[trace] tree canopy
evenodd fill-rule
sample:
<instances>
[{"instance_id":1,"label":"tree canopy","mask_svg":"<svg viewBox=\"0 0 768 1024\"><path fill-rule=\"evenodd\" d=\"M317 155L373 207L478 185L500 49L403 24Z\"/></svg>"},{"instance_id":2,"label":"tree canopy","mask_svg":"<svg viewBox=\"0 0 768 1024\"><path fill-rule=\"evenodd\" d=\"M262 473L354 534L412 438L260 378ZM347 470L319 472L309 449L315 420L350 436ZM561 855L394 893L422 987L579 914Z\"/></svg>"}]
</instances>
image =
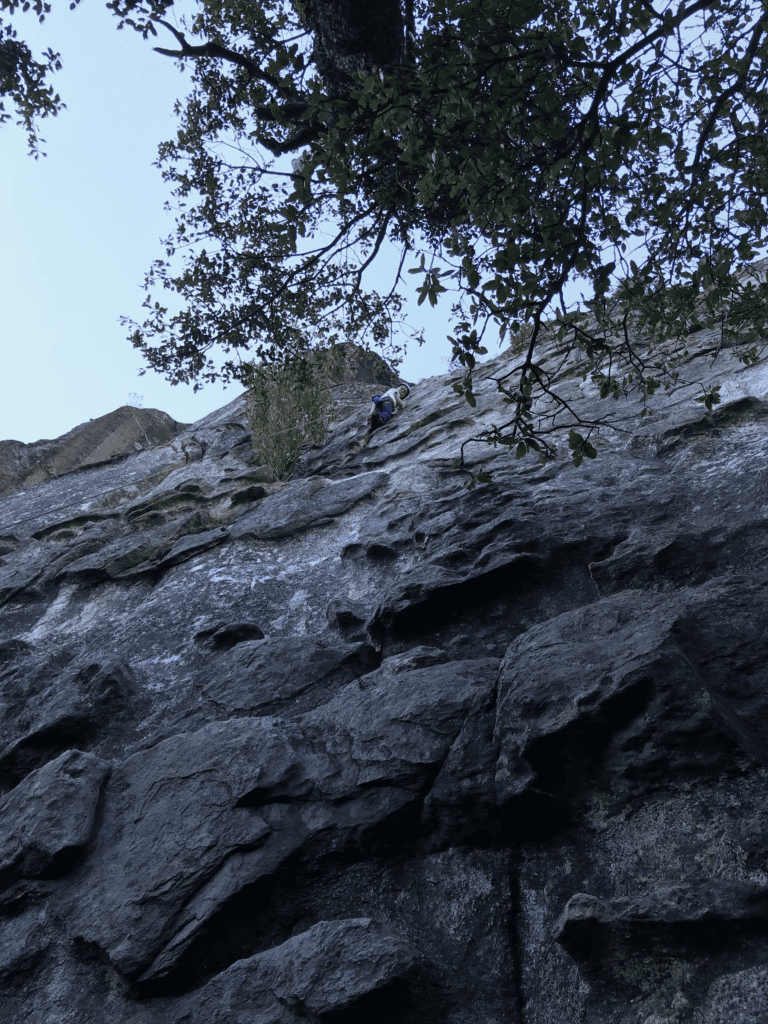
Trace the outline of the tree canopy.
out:
<instances>
[{"instance_id":1,"label":"tree canopy","mask_svg":"<svg viewBox=\"0 0 768 1024\"><path fill-rule=\"evenodd\" d=\"M115 0L107 5L125 23L153 39L158 52L192 66L193 90L178 106L179 134L159 147L159 162L177 205L176 231L147 275L146 320L130 324L131 338L151 367L177 382L243 378L242 354L266 360L352 338L397 353L403 288L417 286L420 301L453 303L452 354L466 372L456 388L473 405L473 369L493 337L513 343L520 357L515 370L496 382L509 404L509 419L486 434L488 440L549 456L549 432L570 425L574 461L595 453L588 439L598 423L582 423L563 402L561 417L545 429L533 419L532 404L544 392L557 402L557 385L536 357L546 323L562 344L583 350L604 396L675 387L690 332L718 324L723 342L750 363L765 332L768 284L740 272L763 252L768 178L768 13L758 0L518 0L380 0L375 5L339 0L198 0L194 13L171 22L172 0ZM33 135L35 114L54 113L59 98L44 90L45 69L7 35L0 38L0 95L9 95ZM400 253L390 281L377 271L386 242ZM183 300L178 312L162 304L166 288ZM12 13L23 0L0 0ZM582 297L568 301L574 283Z\"/></svg>"}]
</instances>

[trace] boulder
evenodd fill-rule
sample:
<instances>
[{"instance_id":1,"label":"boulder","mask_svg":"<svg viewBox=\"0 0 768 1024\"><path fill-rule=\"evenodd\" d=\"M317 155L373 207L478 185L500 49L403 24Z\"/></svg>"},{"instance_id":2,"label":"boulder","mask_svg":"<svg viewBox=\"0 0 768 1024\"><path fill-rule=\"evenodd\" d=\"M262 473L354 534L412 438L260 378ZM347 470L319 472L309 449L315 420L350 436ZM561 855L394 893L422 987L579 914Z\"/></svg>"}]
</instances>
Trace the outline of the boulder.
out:
<instances>
[{"instance_id":1,"label":"boulder","mask_svg":"<svg viewBox=\"0 0 768 1024\"><path fill-rule=\"evenodd\" d=\"M76 750L69 750L43 767L32 772L13 790L0 800L0 886L6 888L21 877L30 878L56 877L65 873L90 838L100 789L110 769L109 764L89 754Z\"/></svg>"}]
</instances>

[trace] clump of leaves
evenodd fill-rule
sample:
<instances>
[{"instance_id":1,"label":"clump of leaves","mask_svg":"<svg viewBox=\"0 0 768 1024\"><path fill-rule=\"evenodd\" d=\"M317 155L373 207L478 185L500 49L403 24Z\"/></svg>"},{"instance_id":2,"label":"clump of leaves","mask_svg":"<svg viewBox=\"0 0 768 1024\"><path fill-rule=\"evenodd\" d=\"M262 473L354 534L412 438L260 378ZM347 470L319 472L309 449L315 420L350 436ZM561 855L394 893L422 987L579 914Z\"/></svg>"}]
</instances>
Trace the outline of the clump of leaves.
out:
<instances>
[{"instance_id":1,"label":"clump of leaves","mask_svg":"<svg viewBox=\"0 0 768 1024\"><path fill-rule=\"evenodd\" d=\"M314 353L312 360L305 355L295 355L278 364L251 365L248 374L247 401L247 417L252 436L252 450L260 463L271 467L277 479L284 479L288 477L304 447L323 443L326 437L333 401L323 370L322 363Z\"/></svg>"},{"instance_id":2,"label":"clump of leaves","mask_svg":"<svg viewBox=\"0 0 768 1024\"><path fill-rule=\"evenodd\" d=\"M721 385L716 385L710 389L707 393L706 389L703 394L695 399L696 402L703 403L707 412L711 413L715 404L719 404L721 400L721 397L719 393L721 389Z\"/></svg>"},{"instance_id":3,"label":"clump of leaves","mask_svg":"<svg viewBox=\"0 0 768 1024\"><path fill-rule=\"evenodd\" d=\"M40 143L45 141L38 136L38 119L56 115L65 107L60 97L46 79L51 73L61 70L62 65L59 54L49 49L42 54L43 60L39 61L35 59L28 45L17 38L16 29L0 20L0 125L15 118L17 124L25 129L30 153L36 160L40 154ZM25 13L31 6L41 23L50 11L50 5L42 0L2 0L0 10L13 14L20 7ZM10 110L6 108L4 97L10 101ZM80 0L75 0L72 7Z\"/></svg>"}]
</instances>

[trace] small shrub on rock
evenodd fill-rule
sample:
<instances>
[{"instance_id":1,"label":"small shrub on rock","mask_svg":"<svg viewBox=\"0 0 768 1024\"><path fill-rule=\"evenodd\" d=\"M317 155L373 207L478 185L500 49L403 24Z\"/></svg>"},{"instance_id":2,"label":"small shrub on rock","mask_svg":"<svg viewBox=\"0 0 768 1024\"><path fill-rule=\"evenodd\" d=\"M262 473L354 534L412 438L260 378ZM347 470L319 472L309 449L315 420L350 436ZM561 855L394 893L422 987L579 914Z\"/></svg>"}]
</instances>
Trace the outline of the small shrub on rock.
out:
<instances>
[{"instance_id":1,"label":"small shrub on rock","mask_svg":"<svg viewBox=\"0 0 768 1024\"><path fill-rule=\"evenodd\" d=\"M303 448L322 443L326 437L334 401L323 371L323 361L320 353L312 353L311 357L305 354L292 357L277 365L253 365L247 389L247 417L252 436L252 446L255 457L260 463L271 467L277 479L285 479L290 473Z\"/></svg>"}]
</instances>

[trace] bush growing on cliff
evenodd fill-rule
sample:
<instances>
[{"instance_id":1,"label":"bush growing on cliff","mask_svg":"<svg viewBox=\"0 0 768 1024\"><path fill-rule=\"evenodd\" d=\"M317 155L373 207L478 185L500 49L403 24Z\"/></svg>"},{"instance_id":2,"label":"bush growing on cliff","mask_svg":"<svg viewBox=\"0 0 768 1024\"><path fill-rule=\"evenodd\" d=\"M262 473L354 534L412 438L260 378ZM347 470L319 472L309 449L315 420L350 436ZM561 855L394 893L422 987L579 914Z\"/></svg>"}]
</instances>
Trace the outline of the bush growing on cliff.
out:
<instances>
[{"instance_id":1,"label":"bush growing on cliff","mask_svg":"<svg viewBox=\"0 0 768 1024\"><path fill-rule=\"evenodd\" d=\"M159 162L178 202L175 233L147 276L146 320L131 326L131 339L150 365L174 382L243 378L239 349L255 349L256 359L279 362L309 336L321 347L340 339L392 343L407 271L415 275L420 303L454 300L451 349L466 373L457 390L473 405L473 370L490 337L529 334L513 370L495 382L509 406L509 419L486 433L486 440L548 457L547 433L570 428L575 461L590 455L589 428L559 395L553 376L539 363L543 323L550 320L563 356L577 348L593 363L603 398L638 391L645 400L675 387L689 332L710 326L749 363L768 328L768 280L738 273L764 250L768 216L768 16L761 0L454 0L382 0L374 4L329 0L197 0L195 17L170 21L174 0L114 0L108 5L125 25L170 41L156 50L193 67L193 93L179 108L179 136L160 147ZM23 115L56 113L41 86L41 65L24 85L30 57L12 41L0 36L0 87ZM401 252L393 274L371 278L387 240ZM555 410L545 430L530 414L531 403L545 394ZM154 297L158 289L176 292L185 304L177 313ZM577 308L564 297L569 282L583 290ZM218 346L229 358L219 366L208 355ZM26 0L4 0L3 8L14 12ZM293 154L293 165L272 159ZM42 18L46 4L32 0Z\"/></svg>"},{"instance_id":2,"label":"bush growing on cliff","mask_svg":"<svg viewBox=\"0 0 768 1024\"><path fill-rule=\"evenodd\" d=\"M250 364L247 379L247 417L252 436L252 449L259 463L270 466L278 480L288 477L304 446L323 443L326 436L333 400L316 359L311 359L306 356L295 356L280 364Z\"/></svg>"}]
</instances>

